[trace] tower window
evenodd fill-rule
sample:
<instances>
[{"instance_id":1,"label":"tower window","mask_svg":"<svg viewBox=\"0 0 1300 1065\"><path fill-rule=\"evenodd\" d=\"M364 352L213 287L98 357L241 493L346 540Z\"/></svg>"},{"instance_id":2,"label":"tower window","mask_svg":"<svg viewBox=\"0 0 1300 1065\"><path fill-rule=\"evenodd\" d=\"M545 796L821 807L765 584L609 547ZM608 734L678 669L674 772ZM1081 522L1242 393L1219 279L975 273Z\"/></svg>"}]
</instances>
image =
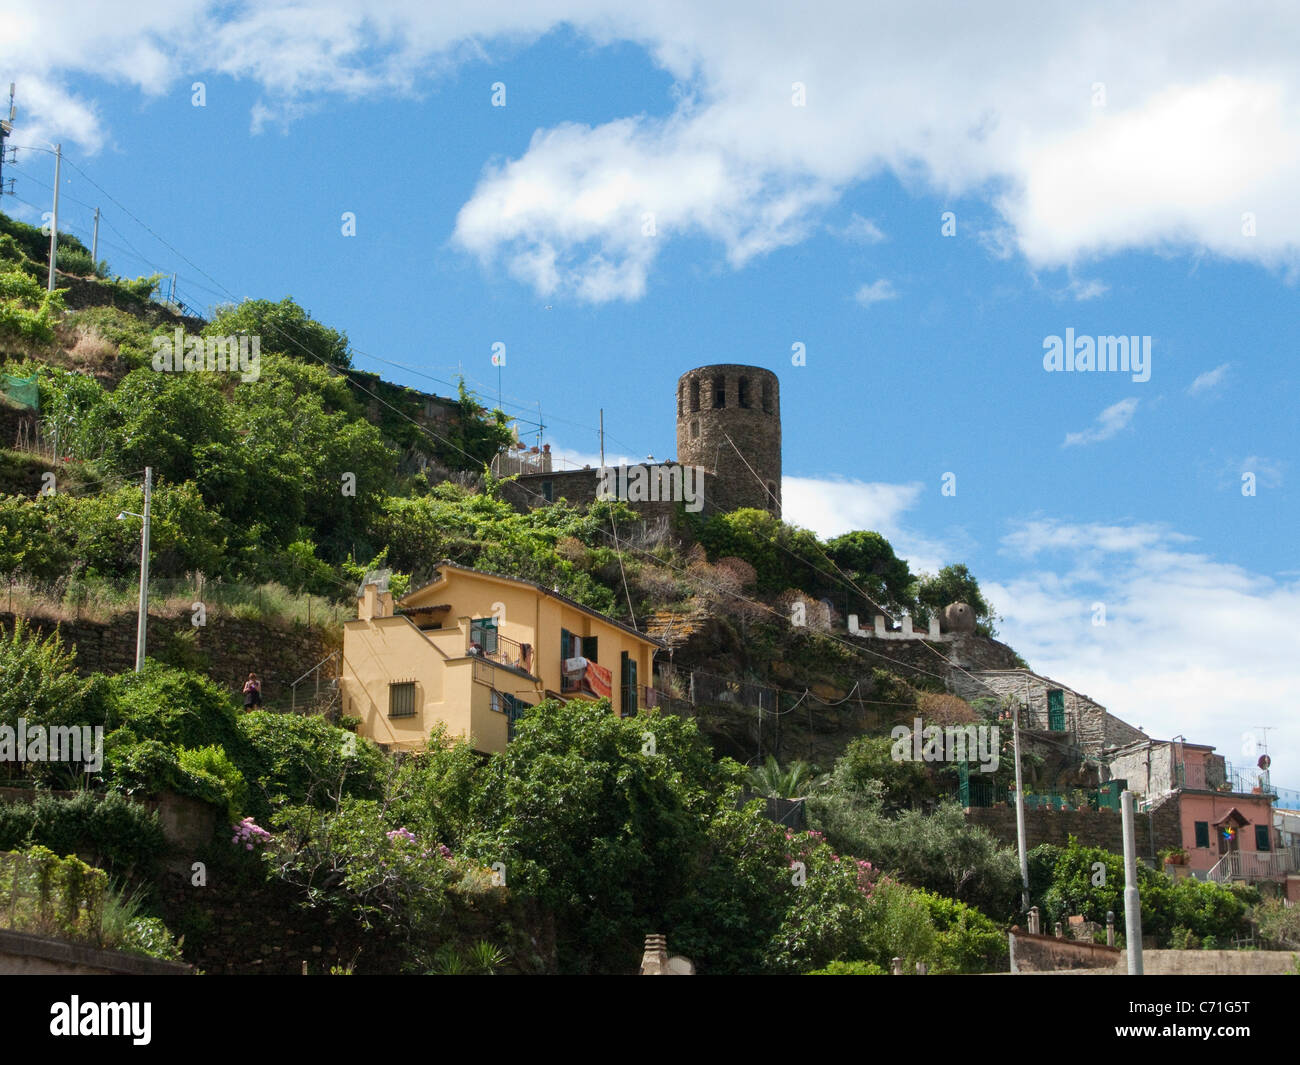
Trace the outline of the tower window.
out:
<instances>
[{"instance_id":1,"label":"tower window","mask_svg":"<svg viewBox=\"0 0 1300 1065\"><path fill-rule=\"evenodd\" d=\"M690 435L691 439L698 439L700 432L700 424L699 419L692 419L690 426Z\"/></svg>"},{"instance_id":2,"label":"tower window","mask_svg":"<svg viewBox=\"0 0 1300 1065\"><path fill-rule=\"evenodd\" d=\"M692 378L690 382L690 412L698 412L700 409L700 383L698 378Z\"/></svg>"},{"instance_id":3,"label":"tower window","mask_svg":"<svg viewBox=\"0 0 1300 1065\"><path fill-rule=\"evenodd\" d=\"M750 388L750 383L747 377L743 376L739 378L738 389L738 402L740 407L747 408L751 407Z\"/></svg>"},{"instance_id":4,"label":"tower window","mask_svg":"<svg viewBox=\"0 0 1300 1065\"><path fill-rule=\"evenodd\" d=\"M719 376L714 379L714 395L713 408L718 409L725 408L726 404L726 380L725 376Z\"/></svg>"},{"instance_id":5,"label":"tower window","mask_svg":"<svg viewBox=\"0 0 1300 1065\"><path fill-rule=\"evenodd\" d=\"M773 410L773 393L771 381L765 378L762 383L762 409L770 414Z\"/></svg>"}]
</instances>

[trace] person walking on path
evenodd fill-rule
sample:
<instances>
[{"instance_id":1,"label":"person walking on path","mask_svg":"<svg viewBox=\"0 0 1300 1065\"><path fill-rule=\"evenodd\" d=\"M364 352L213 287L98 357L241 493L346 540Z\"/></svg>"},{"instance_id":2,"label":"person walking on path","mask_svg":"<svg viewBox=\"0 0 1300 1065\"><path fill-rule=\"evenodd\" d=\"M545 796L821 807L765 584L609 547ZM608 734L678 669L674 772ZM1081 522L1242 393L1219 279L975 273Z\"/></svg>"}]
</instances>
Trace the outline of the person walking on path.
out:
<instances>
[{"instance_id":1,"label":"person walking on path","mask_svg":"<svg viewBox=\"0 0 1300 1065\"><path fill-rule=\"evenodd\" d=\"M248 678L243 687L245 713L261 705L261 683L256 674L250 672Z\"/></svg>"}]
</instances>

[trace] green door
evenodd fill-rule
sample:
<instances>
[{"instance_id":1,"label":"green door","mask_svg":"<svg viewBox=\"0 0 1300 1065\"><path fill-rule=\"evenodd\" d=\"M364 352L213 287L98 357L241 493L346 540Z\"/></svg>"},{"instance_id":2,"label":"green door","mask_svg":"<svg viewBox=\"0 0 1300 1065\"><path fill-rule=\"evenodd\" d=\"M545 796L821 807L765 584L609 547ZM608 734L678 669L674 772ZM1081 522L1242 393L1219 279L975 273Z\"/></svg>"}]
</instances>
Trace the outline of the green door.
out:
<instances>
[{"instance_id":1,"label":"green door","mask_svg":"<svg viewBox=\"0 0 1300 1065\"><path fill-rule=\"evenodd\" d=\"M637 661L626 652L621 653L621 662L622 716L626 717L635 715L638 711L637 700Z\"/></svg>"},{"instance_id":2,"label":"green door","mask_svg":"<svg viewBox=\"0 0 1300 1065\"><path fill-rule=\"evenodd\" d=\"M1060 690L1048 690L1049 730L1065 732L1065 720L1064 693Z\"/></svg>"}]
</instances>

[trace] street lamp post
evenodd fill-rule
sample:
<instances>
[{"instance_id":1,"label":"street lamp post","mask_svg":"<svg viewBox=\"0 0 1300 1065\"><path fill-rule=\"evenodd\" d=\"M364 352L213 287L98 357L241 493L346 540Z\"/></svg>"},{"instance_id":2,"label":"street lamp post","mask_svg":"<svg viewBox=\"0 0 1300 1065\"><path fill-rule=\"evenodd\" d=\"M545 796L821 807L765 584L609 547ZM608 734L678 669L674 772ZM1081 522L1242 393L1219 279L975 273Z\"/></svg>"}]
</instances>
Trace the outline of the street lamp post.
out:
<instances>
[{"instance_id":1,"label":"street lamp post","mask_svg":"<svg viewBox=\"0 0 1300 1065\"><path fill-rule=\"evenodd\" d=\"M142 539L135 672L141 672L144 667L146 652L148 605L148 587L150 544L150 525L152 474L152 467L146 467L145 471L143 515L124 511L117 516L119 520L123 520L128 516L140 517L142 521Z\"/></svg>"}]
</instances>

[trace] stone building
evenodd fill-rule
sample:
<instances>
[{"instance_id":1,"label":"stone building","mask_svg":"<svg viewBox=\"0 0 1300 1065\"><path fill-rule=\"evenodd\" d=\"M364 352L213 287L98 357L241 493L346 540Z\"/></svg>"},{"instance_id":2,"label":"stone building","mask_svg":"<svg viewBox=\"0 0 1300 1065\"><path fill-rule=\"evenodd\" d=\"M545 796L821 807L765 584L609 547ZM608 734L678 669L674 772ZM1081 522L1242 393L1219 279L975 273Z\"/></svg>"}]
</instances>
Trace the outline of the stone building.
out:
<instances>
[{"instance_id":1,"label":"stone building","mask_svg":"<svg viewBox=\"0 0 1300 1065\"><path fill-rule=\"evenodd\" d=\"M714 364L693 369L679 377L677 389L677 440L678 462L702 467L716 476L714 504L723 512L746 507L766 510L779 518L781 514L781 431L779 381L773 372L759 367L736 364Z\"/></svg>"},{"instance_id":2,"label":"stone building","mask_svg":"<svg viewBox=\"0 0 1300 1065\"><path fill-rule=\"evenodd\" d=\"M677 462L646 467L648 472L669 471L674 467L693 467L700 475L690 481L700 486L703 499L685 508L706 516L751 506L781 517L781 434L779 381L773 372L759 367L736 364L719 364L695 368L677 380ZM520 510L561 500L586 506L598 498L602 472L593 466L579 470L554 470L548 444L540 450L504 452L492 463L495 476L514 476L503 488L503 496ZM656 493L642 498L632 494L624 500L647 521L670 520L682 499L662 498ZM631 482L631 467L622 480Z\"/></svg>"},{"instance_id":3,"label":"stone building","mask_svg":"<svg viewBox=\"0 0 1300 1065\"><path fill-rule=\"evenodd\" d=\"M968 700L1013 698L1022 706L1021 727L1026 730L1054 734L1088 758L1099 759L1105 751L1147 739L1146 734L1107 712L1100 704L1056 681L1025 669L954 671L949 675L953 692Z\"/></svg>"}]
</instances>

